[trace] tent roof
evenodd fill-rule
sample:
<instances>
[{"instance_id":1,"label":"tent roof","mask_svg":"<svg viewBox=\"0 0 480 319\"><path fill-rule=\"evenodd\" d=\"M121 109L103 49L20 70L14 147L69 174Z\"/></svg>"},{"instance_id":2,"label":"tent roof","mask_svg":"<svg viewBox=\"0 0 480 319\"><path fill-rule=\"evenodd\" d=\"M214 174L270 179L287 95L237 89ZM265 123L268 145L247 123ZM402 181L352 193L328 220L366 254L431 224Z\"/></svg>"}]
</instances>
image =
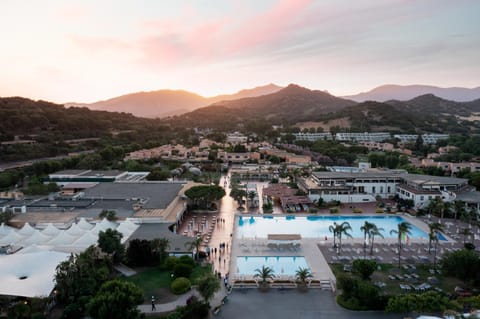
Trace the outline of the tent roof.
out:
<instances>
[{"instance_id":1,"label":"tent roof","mask_svg":"<svg viewBox=\"0 0 480 319\"><path fill-rule=\"evenodd\" d=\"M15 244L26 237L22 236L15 231L11 231L9 234L4 237L0 239L0 244L4 245Z\"/></svg>"},{"instance_id":2,"label":"tent roof","mask_svg":"<svg viewBox=\"0 0 480 319\"><path fill-rule=\"evenodd\" d=\"M65 231L61 231L58 235L46 243L49 245L54 245L52 246L59 245L68 245L72 243L79 238L77 236L73 236L69 234Z\"/></svg>"},{"instance_id":3,"label":"tent roof","mask_svg":"<svg viewBox=\"0 0 480 319\"><path fill-rule=\"evenodd\" d=\"M4 224L6 223L2 223L0 226L0 236L3 235L8 235L13 229L13 228L7 225Z\"/></svg>"},{"instance_id":4,"label":"tent roof","mask_svg":"<svg viewBox=\"0 0 480 319\"><path fill-rule=\"evenodd\" d=\"M88 222L87 222L85 218L80 218L79 222L77 223L78 227L84 230L90 230L95 226Z\"/></svg>"},{"instance_id":5,"label":"tent roof","mask_svg":"<svg viewBox=\"0 0 480 319\"><path fill-rule=\"evenodd\" d=\"M45 235L41 232L38 230L36 230L33 234L28 237L20 242L22 245L41 244L45 243L52 239L52 237Z\"/></svg>"},{"instance_id":6,"label":"tent roof","mask_svg":"<svg viewBox=\"0 0 480 319\"><path fill-rule=\"evenodd\" d=\"M50 251L44 251L35 253L4 255L0 257L0 289L0 295L21 296L27 297L48 296L54 288L54 276L57 265L62 261L68 258L69 254Z\"/></svg>"},{"instance_id":7,"label":"tent roof","mask_svg":"<svg viewBox=\"0 0 480 319\"><path fill-rule=\"evenodd\" d=\"M57 235L62 231L56 227L51 223L48 223L47 227L42 230L42 234L49 236L55 236Z\"/></svg>"},{"instance_id":8,"label":"tent roof","mask_svg":"<svg viewBox=\"0 0 480 319\"><path fill-rule=\"evenodd\" d=\"M25 223L23 227L19 230L18 231L19 234L23 236L28 236L32 235L35 231L35 227L34 229L29 223Z\"/></svg>"},{"instance_id":9,"label":"tent roof","mask_svg":"<svg viewBox=\"0 0 480 319\"><path fill-rule=\"evenodd\" d=\"M79 224L72 224L72 226L68 229L65 232L70 235L77 237L77 238L82 236L84 235L86 231L82 229L77 225Z\"/></svg>"},{"instance_id":10,"label":"tent roof","mask_svg":"<svg viewBox=\"0 0 480 319\"><path fill-rule=\"evenodd\" d=\"M73 241L72 246L76 246L89 247L90 245L94 245L97 243L98 239L98 235L95 235L97 234L90 232L88 232L83 235L83 236L79 238L74 242Z\"/></svg>"}]
</instances>

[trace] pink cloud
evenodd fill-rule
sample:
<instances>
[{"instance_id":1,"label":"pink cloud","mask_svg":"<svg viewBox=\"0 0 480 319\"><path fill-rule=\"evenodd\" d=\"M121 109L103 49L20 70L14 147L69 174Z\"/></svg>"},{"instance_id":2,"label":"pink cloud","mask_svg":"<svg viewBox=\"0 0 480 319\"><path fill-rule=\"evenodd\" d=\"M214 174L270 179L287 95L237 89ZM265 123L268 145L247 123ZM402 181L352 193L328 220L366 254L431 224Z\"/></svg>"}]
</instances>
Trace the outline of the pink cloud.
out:
<instances>
[{"instance_id":1,"label":"pink cloud","mask_svg":"<svg viewBox=\"0 0 480 319\"><path fill-rule=\"evenodd\" d=\"M124 41L109 37L93 37L73 34L68 36L69 40L77 47L89 51L93 52L108 51L125 50L131 48L130 44Z\"/></svg>"},{"instance_id":2,"label":"pink cloud","mask_svg":"<svg viewBox=\"0 0 480 319\"><path fill-rule=\"evenodd\" d=\"M162 64L180 61L187 63L218 61L231 58L232 55L244 54L258 48L265 47L280 46L297 32L301 31L303 15L308 12L308 8L313 0L283 0L266 11L258 13L249 19L241 20L232 15L228 18L223 17L195 24L194 18L199 16L191 12L192 8L186 11L186 15L192 20L189 27L184 16L174 19L142 22L142 27L154 35L145 37L139 41L139 47L144 56L142 62L148 65L158 63Z\"/></svg>"}]
</instances>

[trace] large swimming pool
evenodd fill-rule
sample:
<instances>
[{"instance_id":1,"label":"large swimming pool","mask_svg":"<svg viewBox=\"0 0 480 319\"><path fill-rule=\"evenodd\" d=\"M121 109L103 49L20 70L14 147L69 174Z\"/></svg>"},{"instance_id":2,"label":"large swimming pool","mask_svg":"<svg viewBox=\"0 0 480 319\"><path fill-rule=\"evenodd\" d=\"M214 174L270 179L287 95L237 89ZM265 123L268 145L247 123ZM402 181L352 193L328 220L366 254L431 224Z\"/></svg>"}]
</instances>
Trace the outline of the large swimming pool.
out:
<instances>
[{"instance_id":1,"label":"large swimming pool","mask_svg":"<svg viewBox=\"0 0 480 319\"><path fill-rule=\"evenodd\" d=\"M385 229L382 233L385 238L397 238L396 234L390 234L390 230L396 230L398 224L405 221L402 217L398 216L291 216L261 216L257 217L249 216L238 216L238 225L236 233L238 238L267 238L267 234L299 234L304 238L322 238L326 236L331 239L332 235L328 228L335 223L339 224L345 221L349 223L352 228L350 234L355 238L363 238L363 233L360 229L366 221L374 223L380 228ZM428 238L428 234L413 225L412 225L410 238ZM439 235L439 240L445 240L445 237Z\"/></svg>"},{"instance_id":2,"label":"large swimming pool","mask_svg":"<svg viewBox=\"0 0 480 319\"><path fill-rule=\"evenodd\" d=\"M295 275L297 270L301 267L302 268L309 268L309 267L304 257L295 256L291 257L281 256L237 256L237 274L242 275L252 275L256 274L255 269L259 269L263 266L266 266L272 268L276 276L281 275L289 275L287 276Z\"/></svg>"}]
</instances>

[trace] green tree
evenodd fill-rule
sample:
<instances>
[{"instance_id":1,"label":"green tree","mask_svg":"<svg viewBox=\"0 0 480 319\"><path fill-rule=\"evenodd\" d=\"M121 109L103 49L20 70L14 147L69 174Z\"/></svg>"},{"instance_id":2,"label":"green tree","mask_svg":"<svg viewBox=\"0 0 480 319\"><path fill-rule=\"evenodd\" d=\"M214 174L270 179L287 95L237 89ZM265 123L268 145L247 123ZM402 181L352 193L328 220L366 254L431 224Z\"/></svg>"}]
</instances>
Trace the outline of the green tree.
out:
<instances>
[{"instance_id":1,"label":"green tree","mask_svg":"<svg viewBox=\"0 0 480 319\"><path fill-rule=\"evenodd\" d=\"M391 229L390 234L397 234L398 238L398 265L400 269L401 264L401 260L402 242L402 236L406 236L411 234L411 231L410 231L412 227L410 223L406 222L402 222L397 225L397 230L392 230Z\"/></svg>"},{"instance_id":2,"label":"green tree","mask_svg":"<svg viewBox=\"0 0 480 319\"><path fill-rule=\"evenodd\" d=\"M430 255L431 253L432 242L438 242L438 233L443 231L443 225L437 222L435 222L429 224L429 246L428 251Z\"/></svg>"},{"instance_id":3,"label":"green tree","mask_svg":"<svg viewBox=\"0 0 480 319\"><path fill-rule=\"evenodd\" d=\"M146 179L150 181L164 181L171 177L171 173L170 172L160 168L155 168L147 175Z\"/></svg>"},{"instance_id":4,"label":"green tree","mask_svg":"<svg viewBox=\"0 0 480 319\"><path fill-rule=\"evenodd\" d=\"M376 236L378 236L382 238L384 238L383 234L381 233L385 230L384 229L380 227L381 228L377 227L374 223L374 225L373 229L371 229L369 234L370 238L370 255L373 255L374 240Z\"/></svg>"},{"instance_id":5,"label":"green tree","mask_svg":"<svg viewBox=\"0 0 480 319\"><path fill-rule=\"evenodd\" d=\"M339 248L341 251L342 243L342 236L344 235L347 237L352 238L351 234L348 232L352 230L352 229L349 223L347 222L342 222L342 223L338 225L337 235L338 237L339 244Z\"/></svg>"},{"instance_id":6,"label":"green tree","mask_svg":"<svg viewBox=\"0 0 480 319\"><path fill-rule=\"evenodd\" d=\"M354 260L352 265L352 269L355 273L359 274L362 279L367 281L376 269L377 265L378 264L374 261L363 259L356 259L358 260Z\"/></svg>"},{"instance_id":7,"label":"green tree","mask_svg":"<svg viewBox=\"0 0 480 319\"><path fill-rule=\"evenodd\" d=\"M119 280L112 280L103 284L93 298L88 302L87 306L88 312L93 319L116 319L120 318L129 319L133 319L140 318L140 312L137 308L143 301L143 291L133 283Z\"/></svg>"},{"instance_id":8,"label":"green tree","mask_svg":"<svg viewBox=\"0 0 480 319\"><path fill-rule=\"evenodd\" d=\"M206 303L209 303L210 301L213 297L216 292L220 290L220 284L218 280L213 274L209 273L199 278L197 282L197 290L200 294Z\"/></svg>"},{"instance_id":9,"label":"green tree","mask_svg":"<svg viewBox=\"0 0 480 319\"><path fill-rule=\"evenodd\" d=\"M250 206L253 207L254 207L254 199L256 196L256 192L252 191L249 191L247 196L248 196L249 201L250 199Z\"/></svg>"},{"instance_id":10,"label":"green tree","mask_svg":"<svg viewBox=\"0 0 480 319\"><path fill-rule=\"evenodd\" d=\"M102 250L104 252L112 255L115 262L119 262L123 259L124 253L124 247L121 242L122 237L123 239L123 234L110 228L105 231L100 231L98 239L98 245Z\"/></svg>"},{"instance_id":11,"label":"green tree","mask_svg":"<svg viewBox=\"0 0 480 319\"><path fill-rule=\"evenodd\" d=\"M190 251L196 250L195 251L195 260L199 259L198 258L198 255L200 251L201 246L203 245L203 240L204 242L205 235L199 235L190 242L185 243L185 247Z\"/></svg>"},{"instance_id":12,"label":"green tree","mask_svg":"<svg viewBox=\"0 0 480 319\"><path fill-rule=\"evenodd\" d=\"M101 219L105 219L105 218L109 221L115 221L117 220L116 213L114 210L105 210L105 209L100 212L99 217Z\"/></svg>"},{"instance_id":13,"label":"green tree","mask_svg":"<svg viewBox=\"0 0 480 319\"><path fill-rule=\"evenodd\" d=\"M375 226L375 224L365 221L363 226L360 227L360 229L364 234L364 242L363 246L364 254L364 259L366 259L367 243L367 235L369 239L372 230Z\"/></svg>"},{"instance_id":14,"label":"green tree","mask_svg":"<svg viewBox=\"0 0 480 319\"><path fill-rule=\"evenodd\" d=\"M198 206L202 208L206 208L211 207L214 201L218 201L225 195L225 191L222 187L215 185L200 185L198 186L194 186L185 191L185 195L193 202L193 204Z\"/></svg>"},{"instance_id":15,"label":"green tree","mask_svg":"<svg viewBox=\"0 0 480 319\"><path fill-rule=\"evenodd\" d=\"M309 268L305 268L299 267L296 271L295 275L297 282L298 282L302 285L306 285L306 283L308 279L313 277L313 275Z\"/></svg>"},{"instance_id":16,"label":"green tree","mask_svg":"<svg viewBox=\"0 0 480 319\"><path fill-rule=\"evenodd\" d=\"M261 281L261 285L264 287L268 287L268 280L273 280L271 279L275 278L274 270L268 266L262 265L262 268L258 268L253 271L255 271L254 278L259 278Z\"/></svg>"},{"instance_id":17,"label":"green tree","mask_svg":"<svg viewBox=\"0 0 480 319\"><path fill-rule=\"evenodd\" d=\"M158 255L160 260L160 263L163 263L168 256L167 249L169 249L170 245L170 243L169 239L165 238L155 238L150 242L151 244L152 252L154 255Z\"/></svg>"}]
</instances>

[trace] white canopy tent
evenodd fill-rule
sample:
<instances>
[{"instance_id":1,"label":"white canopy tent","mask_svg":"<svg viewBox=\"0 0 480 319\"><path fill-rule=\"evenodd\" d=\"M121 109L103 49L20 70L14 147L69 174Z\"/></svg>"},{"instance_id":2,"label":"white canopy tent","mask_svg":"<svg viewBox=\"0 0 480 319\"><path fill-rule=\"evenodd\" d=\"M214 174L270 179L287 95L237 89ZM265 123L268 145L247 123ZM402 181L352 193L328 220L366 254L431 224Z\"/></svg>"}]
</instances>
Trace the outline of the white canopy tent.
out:
<instances>
[{"instance_id":1,"label":"white canopy tent","mask_svg":"<svg viewBox=\"0 0 480 319\"><path fill-rule=\"evenodd\" d=\"M31 297L49 296L54 287L54 276L57 265L62 261L68 258L69 254L49 251L31 253L6 255L0 256L0 288L0 295Z\"/></svg>"},{"instance_id":2,"label":"white canopy tent","mask_svg":"<svg viewBox=\"0 0 480 319\"><path fill-rule=\"evenodd\" d=\"M29 223L25 223L23 227L21 229L17 231L18 233L19 234L23 236L28 236L32 235L35 231L36 229L32 227Z\"/></svg>"},{"instance_id":3,"label":"white canopy tent","mask_svg":"<svg viewBox=\"0 0 480 319\"><path fill-rule=\"evenodd\" d=\"M65 231L67 234L78 238L84 235L86 231L79 227L78 224L72 224L70 228Z\"/></svg>"},{"instance_id":4,"label":"white canopy tent","mask_svg":"<svg viewBox=\"0 0 480 319\"><path fill-rule=\"evenodd\" d=\"M46 228L44 228L41 232L45 235L52 237L56 236L62 231L56 227L51 223L49 223Z\"/></svg>"},{"instance_id":5,"label":"white canopy tent","mask_svg":"<svg viewBox=\"0 0 480 319\"><path fill-rule=\"evenodd\" d=\"M86 231L90 230L95 227L94 226L94 225L86 221L86 219L82 217L77 224L78 227Z\"/></svg>"},{"instance_id":6,"label":"white canopy tent","mask_svg":"<svg viewBox=\"0 0 480 319\"><path fill-rule=\"evenodd\" d=\"M17 232L15 231L11 231L11 232L2 238L0 240L0 244L3 245L13 245L25 238L25 237L21 235Z\"/></svg>"},{"instance_id":7,"label":"white canopy tent","mask_svg":"<svg viewBox=\"0 0 480 319\"><path fill-rule=\"evenodd\" d=\"M4 224L6 223L2 223L0 226L0 237L7 235L13 230L14 230L13 228L7 225Z\"/></svg>"},{"instance_id":8,"label":"white canopy tent","mask_svg":"<svg viewBox=\"0 0 480 319\"><path fill-rule=\"evenodd\" d=\"M32 244L27 247L22 249L15 253L18 254L36 253L38 252L49 251L51 247L47 246L41 246L34 244Z\"/></svg>"},{"instance_id":9,"label":"white canopy tent","mask_svg":"<svg viewBox=\"0 0 480 319\"><path fill-rule=\"evenodd\" d=\"M86 248L92 245L93 245L97 244L98 238L98 234L97 234L90 232L86 232L86 233L70 245L73 246L79 247L84 247Z\"/></svg>"},{"instance_id":10,"label":"white canopy tent","mask_svg":"<svg viewBox=\"0 0 480 319\"><path fill-rule=\"evenodd\" d=\"M33 244L44 244L52 239L52 237L45 235L40 231L39 230L35 230L35 231L33 234L19 242L21 245L25 246Z\"/></svg>"},{"instance_id":11,"label":"white canopy tent","mask_svg":"<svg viewBox=\"0 0 480 319\"><path fill-rule=\"evenodd\" d=\"M46 243L47 244L52 246L63 245L69 245L78 239L78 237L77 236L73 236L67 233L67 231L63 231L60 233L55 237Z\"/></svg>"}]
</instances>

